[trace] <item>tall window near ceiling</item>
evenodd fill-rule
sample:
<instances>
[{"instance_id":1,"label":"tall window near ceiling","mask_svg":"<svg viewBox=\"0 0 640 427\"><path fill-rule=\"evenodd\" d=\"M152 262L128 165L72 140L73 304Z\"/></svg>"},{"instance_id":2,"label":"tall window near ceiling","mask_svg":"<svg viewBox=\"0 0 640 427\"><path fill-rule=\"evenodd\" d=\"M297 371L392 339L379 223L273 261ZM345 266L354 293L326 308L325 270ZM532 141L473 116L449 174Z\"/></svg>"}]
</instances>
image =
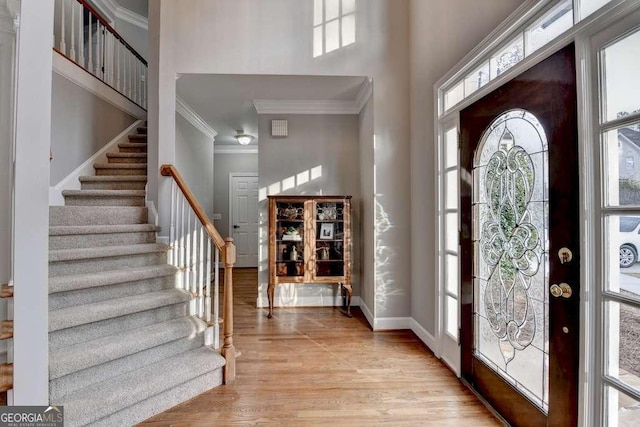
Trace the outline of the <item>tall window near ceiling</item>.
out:
<instances>
[{"instance_id":1,"label":"tall window near ceiling","mask_svg":"<svg viewBox=\"0 0 640 427\"><path fill-rule=\"evenodd\" d=\"M313 56L318 57L322 55L352 44L356 41L356 21L355 17L356 5L356 0L314 0L314 18L313 41Z\"/></svg>"}]
</instances>

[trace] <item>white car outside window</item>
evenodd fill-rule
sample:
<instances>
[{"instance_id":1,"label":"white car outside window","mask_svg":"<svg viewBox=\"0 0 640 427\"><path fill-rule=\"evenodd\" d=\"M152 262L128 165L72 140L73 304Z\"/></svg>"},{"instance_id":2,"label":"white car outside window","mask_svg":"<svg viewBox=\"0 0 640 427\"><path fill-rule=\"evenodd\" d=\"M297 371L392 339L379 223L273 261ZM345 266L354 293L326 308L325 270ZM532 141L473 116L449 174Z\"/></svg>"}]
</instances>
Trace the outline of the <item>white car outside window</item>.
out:
<instances>
[{"instance_id":1,"label":"white car outside window","mask_svg":"<svg viewBox=\"0 0 640 427\"><path fill-rule=\"evenodd\" d=\"M620 258L619 262L621 268L627 268L633 266L638 260L640 249L640 217L621 217L620 220L620 234L619 234L621 243L620 250Z\"/></svg>"}]
</instances>

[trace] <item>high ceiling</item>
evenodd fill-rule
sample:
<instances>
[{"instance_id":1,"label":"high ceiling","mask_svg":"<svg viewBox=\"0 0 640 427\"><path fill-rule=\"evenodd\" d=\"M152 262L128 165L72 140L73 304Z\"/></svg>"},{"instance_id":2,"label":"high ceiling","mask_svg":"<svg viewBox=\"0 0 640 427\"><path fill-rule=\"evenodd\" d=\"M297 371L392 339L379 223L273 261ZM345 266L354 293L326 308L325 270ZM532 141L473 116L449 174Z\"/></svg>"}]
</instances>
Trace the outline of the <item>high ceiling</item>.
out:
<instances>
[{"instance_id":1,"label":"high ceiling","mask_svg":"<svg viewBox=\"0 0 640 427\"><path fill-rule=\"evenodd\" d=\"M177 95L181 98L204 120L219 134L215 137L216 145L237 145L234 135L239 128L257 138L251 144L258 144L258 116L253 104L254 99L286 100L337 101L355 101L366 77L321 76L238 75L186 74L180 76L177 82Z\"/></svg>"}]
</instances>

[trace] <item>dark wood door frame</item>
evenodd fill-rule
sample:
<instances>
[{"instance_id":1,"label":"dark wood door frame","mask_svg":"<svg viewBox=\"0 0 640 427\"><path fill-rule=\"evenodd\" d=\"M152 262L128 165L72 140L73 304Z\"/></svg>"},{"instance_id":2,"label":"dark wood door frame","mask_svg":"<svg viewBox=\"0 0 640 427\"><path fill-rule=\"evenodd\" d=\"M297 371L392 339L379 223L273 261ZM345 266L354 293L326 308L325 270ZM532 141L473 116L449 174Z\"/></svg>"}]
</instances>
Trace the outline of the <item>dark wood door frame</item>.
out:
<instances>
[{"instance_id":1,"label":"dark wood door frame","mask_svg":"<svg viewBox=\"0 0 640 427\"><path fill-rule=\"evenodd\" d=\"M460 112L461 140L460 162L462 175L472 176L474 152L483 132L492 121L505 111L515 108L521 108L534 114L547 132L549 147L549 245L548 250L549 284L567 282L574 288L570 299L549 297L549 410L547 416L473 355L474 341L473 297L472 196L472 183L467 180L460 180L461 214L461 334L462 356L461 361L462 377L494 407L512 425L576 425L578 414L580 312L579 297L580 264L579 185L575 51L574 45L570 44ZM573 261L565 265L559 262L558 249L568 246L573 252Z\"/></svg>"}]
</instances>

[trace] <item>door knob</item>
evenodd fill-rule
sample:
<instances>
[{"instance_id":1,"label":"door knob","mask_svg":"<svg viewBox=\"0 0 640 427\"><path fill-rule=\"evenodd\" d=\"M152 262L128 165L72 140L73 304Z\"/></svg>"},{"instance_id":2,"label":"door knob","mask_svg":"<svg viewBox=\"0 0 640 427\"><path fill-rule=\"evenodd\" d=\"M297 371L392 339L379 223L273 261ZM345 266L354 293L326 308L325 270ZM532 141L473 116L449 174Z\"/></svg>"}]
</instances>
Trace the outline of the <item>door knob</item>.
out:
<instances>
[{"instance_id":1,"label":"door knob","mask_svg":"<svg viewBox=\"0 0 640 427\"><path fill-rule=\"evenodd\" d=\"M559 297L570 298L572 294L572 289L568 284L564 283L563 283L558 284L560 285L556 284L551 285L550 290L551 295L557 298Z\"/></svg>"},{"instance_id":2,"label":"door knob","mask_svg":"<svg viewBox=\"0 0 640 427\"><path fill-rule=\"evenodd\" d=\"M233 228L236 229L240 228L240 226L238 225L234 225Z\"/></svg>"}]
</instances>

